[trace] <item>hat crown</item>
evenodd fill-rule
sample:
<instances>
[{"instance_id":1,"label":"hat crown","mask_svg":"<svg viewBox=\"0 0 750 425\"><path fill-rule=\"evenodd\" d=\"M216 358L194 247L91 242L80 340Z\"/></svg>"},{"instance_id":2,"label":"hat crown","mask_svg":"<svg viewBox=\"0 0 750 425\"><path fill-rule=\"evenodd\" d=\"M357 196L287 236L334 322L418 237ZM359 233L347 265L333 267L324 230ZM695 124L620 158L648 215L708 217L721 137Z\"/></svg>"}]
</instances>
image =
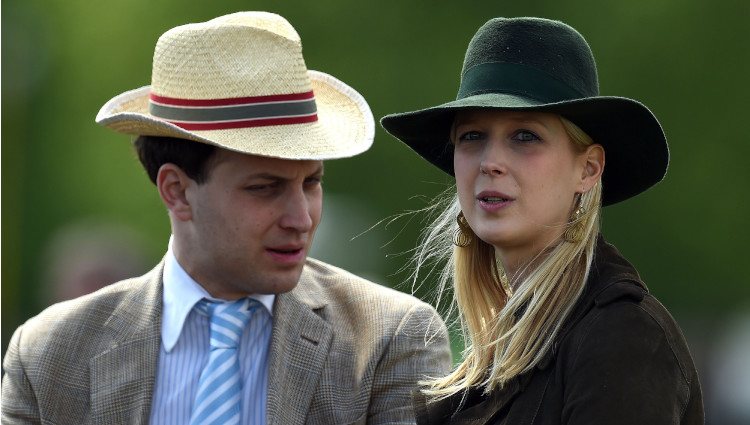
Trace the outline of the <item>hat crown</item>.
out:
<instances>
[{"instance_id":1,"label":"hat crown","mask_svg":"<svg viewBox=\"0 0 750 425\"><path fill-rule=\"evenodd\" d=\"M477 32L469 43L462 69L462 86L459 92L459 99L482 92L518 93L543 101L557 101L577 98L599 96L597 70L592 52L584 37L573 28L562 22L541 18L524 18L494 18L485 23ZM474 87L471 76L477 72L494 73L493 79L497 82L497 86L487 86ZM555 86L554 95L540 88L549 84ZM527 84L517 82L519 78L528 80ZM538 79L546 80L541 86ZM484 67L484 71L477 71ZM566 94L557 96L561 92Z\"/></svg>"},{"instance_id":2,"label":"hat crown","mask_svg":"<svg viewBox=\"0 0 750 425\"><path fill-rule=\"evenodd\" d=\"M281 16L273 13L258 11L243 11L221 16L208 21L210 23L245 26L261 29L286 38L297 43L301 42L300 36L289 22Z\"/></svg>"},{"instance_id":3,"label":"hat crown","mask_svg":"<svg viewBox=\"0 0 750 425\"><path fill-rule=\"evenodd\" d=\"M457 99L440 105L416 111L388 115L380 121L385 129L408 145L424 158L448 173L454 174L453 144L448 142L451 126L457 111L473 108L530 111L556 114L574 123L607 152L607 162L602 178L604 190L602 198L603 206L616 203L642 192L663 178L669 162L669 152L664 133L657 119L649 109L637 101L623 97L599 96L597 72L592 52L586 40L573 28L559 21L525 17L521 18L494 18L485 23L472 38L465 55Z\"/></svg>"},{"instance_id":4,"label":"hat crown","mask_svg":"<svg viewBox=\"0 0 750 425\"><path fill-rule=\"evenodd\" d=\"M294 160L323 160L348 157L364 152L373 144L374 126L372 113L364 98L352 88L330 75L307 69L303 58L300 37L290 23L281 16L266 12L238 12L204 22L179 26L164 33L157 42L153 58L152 85L125 92L109 100L100 110L96 118L97 123L125 134L170 137L211 144L221 148L246 154Z\"/></svg>"},{"instance_id":5,"label":"hat crown","mask_svg":"<svg viewBox=\"0 0 750 425\"><path fill-rule=\"evenodd\" d=\"M154 52L151 89L152 93L160 96L184 99L213 99L250 97L309 92L312 88L302 54L302 48L299 36L292 26L281 16L264 12L242 12L220 17L206 22L183 25L169 30L159 38Z\"/></svg>"}]
</instances>

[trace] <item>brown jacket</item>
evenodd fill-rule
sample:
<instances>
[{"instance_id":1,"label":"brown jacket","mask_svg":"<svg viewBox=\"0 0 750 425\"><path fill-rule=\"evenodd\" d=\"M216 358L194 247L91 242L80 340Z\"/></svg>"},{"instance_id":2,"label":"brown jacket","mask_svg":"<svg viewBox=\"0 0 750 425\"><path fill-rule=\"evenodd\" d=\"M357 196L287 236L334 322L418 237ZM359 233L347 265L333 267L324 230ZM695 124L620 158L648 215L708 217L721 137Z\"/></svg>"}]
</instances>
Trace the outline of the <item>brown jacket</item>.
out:
<instances>
[{"instance_id":1,"label":"brown jacket","mask_svg":"<svg viewBox=\"0 0 750 425\"><path fill-rule=\"evenodd\" d=\"M567 424L647 425L666 424L696 425L704 423L702 396L697 374L684 337L674 320L667 311L647 290L632 265L627 262L614 247L599 238L594 262L583 294L561 331L553 349L536 368L514 379L503 389L484 396L481 389L474 389L428 405L422 394L414 396L418 424L532 424L536 425Z\"/></svg>"},{"instance_id":2,"label":"brown jacket","mask_svg":"<svg viewBox=\"0 0 750 425\"><path fill-rule=\"evenodd\" d=\"M444 324L432 308L410 296L366 281L337 268L309 259L296 289L276 297L269 362L269 385L267 403L267 422L273 424L413 423L414 417L409 394L424 375L445 374L450 366L450 353ZM87 296L52 306L18 329L12 339L4 361L5 374L2 384L2 423L93 424L135 424L148 422L159 354L162 301L162 264L145 276L124 281Z\"/></svg>"}]
</instances>

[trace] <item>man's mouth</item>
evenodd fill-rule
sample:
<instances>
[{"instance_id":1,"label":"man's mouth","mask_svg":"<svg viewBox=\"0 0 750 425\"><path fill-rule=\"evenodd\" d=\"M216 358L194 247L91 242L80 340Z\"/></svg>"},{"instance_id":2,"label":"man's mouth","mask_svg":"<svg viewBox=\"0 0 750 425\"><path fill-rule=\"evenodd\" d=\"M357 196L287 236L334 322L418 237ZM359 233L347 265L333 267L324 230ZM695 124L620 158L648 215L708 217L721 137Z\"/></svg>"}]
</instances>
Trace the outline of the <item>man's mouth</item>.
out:
<instances>
[{"instance_id":1,"label":"man's mouth","mask_svg":"<svg viewBox=\"0 0 750 425\"><path fill-rule=\"evenodd\" d=\"M300 253L302 250L302 248L268 248L268 251L284 255L284 254L288 255L292 255Z\"/></svg>"},{"instance_id":2,"label":"man's mouth","mask_svg":"<svg viewBox=\"0 0 750 425\"><path fill-rule=\"evenodd\" d=\"M306 248L304 244L290 244L271 247L267 247L266 251L273 261L281 264L290 265L295 265L304 261L306 254Z\"/></svg>"}]
</instances>

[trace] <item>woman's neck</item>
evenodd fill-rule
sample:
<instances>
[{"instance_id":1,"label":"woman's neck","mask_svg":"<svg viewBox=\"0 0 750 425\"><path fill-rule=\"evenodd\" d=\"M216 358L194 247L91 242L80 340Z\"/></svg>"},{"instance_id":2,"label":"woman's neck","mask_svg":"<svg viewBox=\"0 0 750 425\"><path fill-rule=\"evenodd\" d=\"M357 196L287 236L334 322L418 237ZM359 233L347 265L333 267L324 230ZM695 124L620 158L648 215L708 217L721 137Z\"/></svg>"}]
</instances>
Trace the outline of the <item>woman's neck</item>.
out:
<instances>
[{"instance_id":1,"label":"woman's neck","mask_svg":"<svg viewBox=\"0 0 750 425\"><path fill-rule=\"evenodd\" d=\"M495 257L500 262L499 266L503 269L508 280L509 285L513 289L538 267L546 257L551 246L533 247L530 249L513 249L503 248L495 246Z\"/></svg>"}]
</instances>

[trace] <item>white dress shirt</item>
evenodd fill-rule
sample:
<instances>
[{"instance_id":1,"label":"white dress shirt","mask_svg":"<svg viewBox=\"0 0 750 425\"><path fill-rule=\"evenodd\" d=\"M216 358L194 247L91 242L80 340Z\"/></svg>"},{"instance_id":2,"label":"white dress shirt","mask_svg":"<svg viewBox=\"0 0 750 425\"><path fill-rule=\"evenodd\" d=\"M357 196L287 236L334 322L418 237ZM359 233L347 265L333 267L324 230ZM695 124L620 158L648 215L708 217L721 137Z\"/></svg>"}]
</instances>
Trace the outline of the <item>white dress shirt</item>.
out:
<instances>
[{"instance_id":1,"label":"white dress shirt","mask_svg":"<svg viewBox=\"0 0 750 425\"><path fill-rule=\"evenodd\" d=\"M194 305L203 298L219 301L208 294L205 289L189 276L177 261L172 249L171 238L165 260L163 282L164 282L161 336L161 348L152 403L150 424L188 424L201 373L209 358L210 320L193 309ZM243 424L265 424L268 374L268 354L271 336L274 295L249 295L265 306L255 310L241 338L239 350L240 366L242 378L242 400L241 407Z\"/></svg>"}]
</instances>

